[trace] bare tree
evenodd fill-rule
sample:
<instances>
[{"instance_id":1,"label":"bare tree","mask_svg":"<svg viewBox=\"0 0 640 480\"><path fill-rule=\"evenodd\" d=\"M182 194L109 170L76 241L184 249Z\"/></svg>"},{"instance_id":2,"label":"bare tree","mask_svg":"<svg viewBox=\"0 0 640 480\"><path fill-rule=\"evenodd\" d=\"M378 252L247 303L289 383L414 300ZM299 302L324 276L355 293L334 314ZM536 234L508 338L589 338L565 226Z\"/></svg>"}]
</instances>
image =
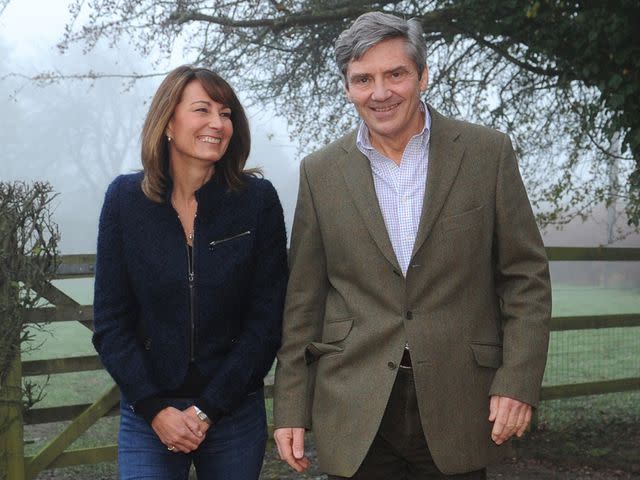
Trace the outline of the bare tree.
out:
<instances>
[{"instance_id":1,"label":"bare tree","mask_svg":"<svg viewBox=\"0 0 640 480\"><path fill-rule=\"evenodd\" d=\"M429 58L432 74L429 101L444 111L509 131L515 137L532 198L541 213L541 223L566 222L576 216L588 214L592 206L614 195L625 199L631 220L637 225L640 218L640 77L640 38L636 26L640 21L640 7L633 0L617 0L610 2L573 2L474 0L223 0L209 3L202 0L72 0L72 17L60 46L62 50L78 42L90 50L103 38L114 44L126 37L145 55L168 56L177 44L184 45L193 62L216 68L251 95L255 103L267 103L288 115L292 135L306 148L323 144L354 125L353 109L345 102L342 81L333 63L333 40L355 17L369 10L378 10L421 19L430 48ZM623 136L621 151L612 154L618 158L619 175L627 181L611 182L606 168L612 155L608 147L614 133ZM619 185L619 191L610 191L612 185Z\"/></svg>"},{"instance_id":2,"label":"bare tree","mask_svg":"<svg viewBox=\"0 0 640 480\"><path fill-rule=\"evenodd\" d=\"M0 17L10 2L12 0L0 0Z\"/></svg>"}]
</instances>

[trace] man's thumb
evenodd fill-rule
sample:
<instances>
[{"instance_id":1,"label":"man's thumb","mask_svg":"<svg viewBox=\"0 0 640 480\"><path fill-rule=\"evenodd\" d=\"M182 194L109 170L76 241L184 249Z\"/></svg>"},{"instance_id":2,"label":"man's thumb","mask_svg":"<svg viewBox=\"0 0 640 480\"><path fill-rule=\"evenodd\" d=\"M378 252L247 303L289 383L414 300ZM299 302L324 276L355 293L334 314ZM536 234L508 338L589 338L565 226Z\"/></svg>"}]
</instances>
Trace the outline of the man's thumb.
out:
<instances>
[{"instance_id":1,"label":"man's thumb","mask_svg":"<svg viewBox=\"0 0 640 480\"><path fill-rule=\"evenodd\" d=\"M303 458L304 454L304 432L294 431L293 436L293 454L295 458L299 460L299 459Z\"/></svg>"}]
</instances>

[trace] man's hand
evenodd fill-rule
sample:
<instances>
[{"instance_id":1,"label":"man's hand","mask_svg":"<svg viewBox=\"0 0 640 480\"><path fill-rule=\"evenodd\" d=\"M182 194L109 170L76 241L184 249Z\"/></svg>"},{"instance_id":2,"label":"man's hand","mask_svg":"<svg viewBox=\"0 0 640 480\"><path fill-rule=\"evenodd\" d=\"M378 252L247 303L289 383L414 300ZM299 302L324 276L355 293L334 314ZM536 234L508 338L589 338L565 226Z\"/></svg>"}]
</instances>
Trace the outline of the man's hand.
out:
<instances>
[{"instance_id":1,"label":"man's hand","mask_svg":"<svg viewBox=\"0 0 640 480\"><path fill-rule=\"evenodd\" d=\"M532 417L532 409L531 405L506 397L493 395L490 399L490 412L489 421L494 422L494 424L491 435L492 440L499 446L515 434L518 437L522 437L528 426Z\"/></svg>"},{"instance_id":2,"label":"man's hand","mask_svg":"<svg viewBox=\"0 0 640 480\"><path fill-rule=\"evenodd\" d=\"M196 449L204 439L206 430L202 421L191 415L186 411L181 411L172 407L167 407L160 411L153 419L151 425L153 429L163 443L174 452L188 453Z\"/></svg>"},{"instance_id":3,"label":"man's hand","mask_svg":"<svg viewBox=\"0 0 640 480\"><path fill-rule=\"evenodd\" d=\"M304 438L305 428L287 428L279 428L274 431L274 435L280 459L286 461L292 468L298 472L302 472L308 468L310 463L307 457L304 456Z\"/></svg>"}]
</instances>

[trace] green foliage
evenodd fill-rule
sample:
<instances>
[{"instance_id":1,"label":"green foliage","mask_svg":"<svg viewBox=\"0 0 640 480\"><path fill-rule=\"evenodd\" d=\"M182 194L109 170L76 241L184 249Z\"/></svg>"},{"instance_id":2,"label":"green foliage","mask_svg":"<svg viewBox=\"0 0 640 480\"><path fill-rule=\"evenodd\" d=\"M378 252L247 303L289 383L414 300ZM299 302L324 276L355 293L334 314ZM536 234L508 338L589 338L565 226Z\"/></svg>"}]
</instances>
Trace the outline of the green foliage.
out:
<instances>
[{"instance_id":1,"label":"green foliage","mask_svg":"<svg viewBox=\"0 0 640 480\"><path fill-rule=\"evenodd\" d=\"M640 4L634 0L620 0L605 2L546 0L542 1L520 0L499 1L489 0L455 0L441 3L460 12L457 23L462 31L481 37L521 62L521 67L555 79L555 89L570 93L576 82L596 89L597 94L591 96L581 110L583 117L581 128L586 131L600 128L604 137L610 141L619 133L623 134L621 153L630 152L636 164L628 180L628 213L631 222L637 226L640 221L640 214L637 203L638 199L640 158L640 27ZM604 124L598 121L604 112L608 116Z\"/></svg>"}]
</instances>

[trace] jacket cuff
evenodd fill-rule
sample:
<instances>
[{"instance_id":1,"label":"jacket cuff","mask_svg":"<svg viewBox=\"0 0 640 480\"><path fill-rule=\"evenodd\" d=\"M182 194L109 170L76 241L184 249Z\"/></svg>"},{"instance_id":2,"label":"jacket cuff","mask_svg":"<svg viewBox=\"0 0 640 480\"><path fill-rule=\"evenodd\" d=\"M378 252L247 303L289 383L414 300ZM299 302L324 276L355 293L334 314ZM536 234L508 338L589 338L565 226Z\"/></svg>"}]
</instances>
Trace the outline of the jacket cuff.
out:
<instances>
[{"instance_id":1,"label":"jacket cuff","mask_svg":"<svg viewBox=\"0 0 640 480\"><path fill-rule=\"evenodd\" d=\"M170 405L167 401L159 397L153 396L135 402L134 407L134 412L141 417L150 425L157 414L162 410Z\"/></svg>"},{"instance_id":2,"label":"jacket cuff","mask_svg":"<svg viewBox=\"0 0 640 480\"><path fill-rule=\"evenodd\" d=\"M212 424L217 423L222 417L228 413L228 412L220 408L215 407L208 402L204 397L199 397L194 400L194 404L208 416Z\"/></svg>"}]
</instances>

